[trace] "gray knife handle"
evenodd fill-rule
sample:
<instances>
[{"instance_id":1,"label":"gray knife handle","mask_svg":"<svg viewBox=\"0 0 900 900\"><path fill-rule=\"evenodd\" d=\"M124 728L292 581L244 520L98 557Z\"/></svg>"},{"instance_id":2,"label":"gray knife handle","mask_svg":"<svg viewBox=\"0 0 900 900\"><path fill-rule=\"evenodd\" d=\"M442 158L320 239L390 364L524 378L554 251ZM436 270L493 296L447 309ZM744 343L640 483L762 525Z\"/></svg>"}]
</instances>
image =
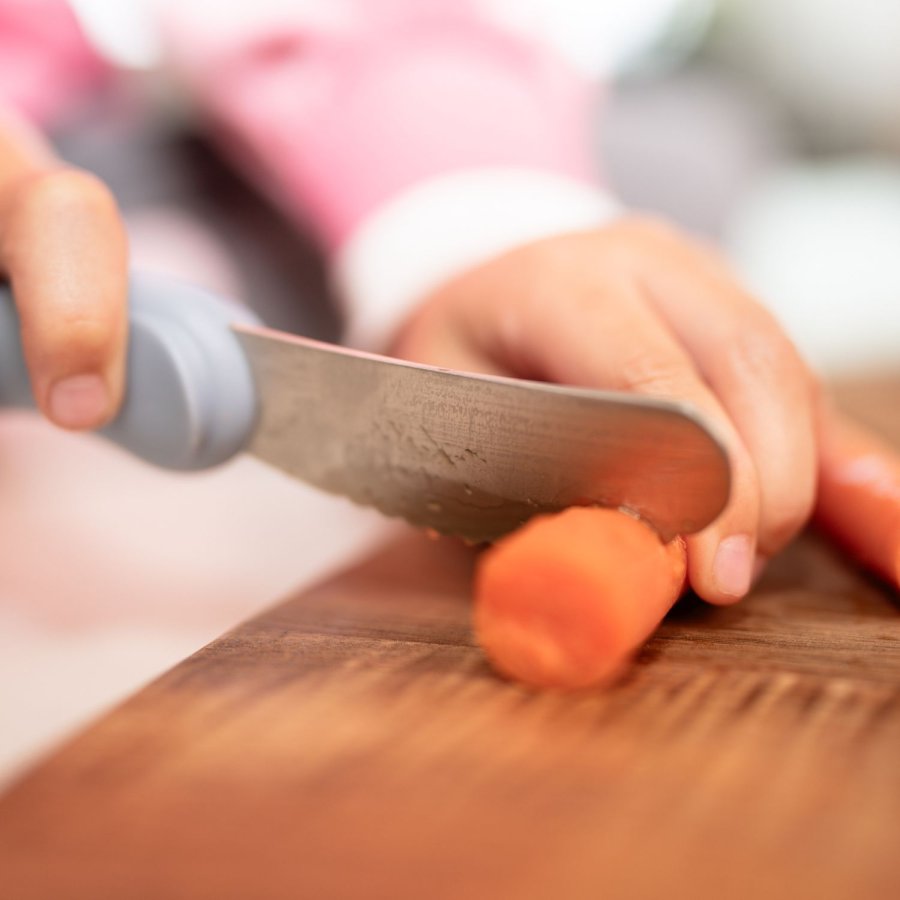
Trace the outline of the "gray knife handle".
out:
<instances>
[{"instance_id":1,"label":"gray knife handle","mask_svg":"<svg viewBox=\"0 0 900 900\"><path fill-rule=\"evenodd\" d=\"M102 430L103 435L145 460L167 468L182 470L204 469L228 460L245 446L253 432L258 406L250 365L230 324L239 322L257 324L249 310L192 286L146 275L133 276L129 293L129 318L130 324L125 397L118 417ZM0 284L0 406L29 406L34 402L20 343L18 318L9 286Z\"/></svg>"}]
</instances>

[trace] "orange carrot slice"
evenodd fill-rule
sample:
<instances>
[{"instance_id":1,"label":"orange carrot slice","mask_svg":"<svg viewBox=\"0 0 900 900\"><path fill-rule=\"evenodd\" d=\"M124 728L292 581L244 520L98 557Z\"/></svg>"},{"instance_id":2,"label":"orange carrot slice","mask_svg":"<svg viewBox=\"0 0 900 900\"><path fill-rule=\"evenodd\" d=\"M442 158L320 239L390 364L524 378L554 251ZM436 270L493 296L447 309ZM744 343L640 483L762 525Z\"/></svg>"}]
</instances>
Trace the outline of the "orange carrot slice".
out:
<instances>
[{"instance_id":1,"label":"orange carrot slice","mask_svg":"<svg viewBox=\"0 0 900 900\"><path fill-rule=\"evenodd\" d=\"M681 594L685 581L686 557L684 543L679 538L666 545L648 525L618 510L574 507L555 514L536 517L483 553L476 568L474 621L476 637L495 667L506 675L531 686L571 689L605 683L616 677Z\"/></svg>"},{"instance_id":2,"label":"orange carrot slice","mask_svg":"<svg viewBox=\"0 0 900 900\"><path fill-rule=\"evenodd\" d=\"M814 517L817 524L845 550L896 587L900 587L900 455L884 441L861 426L831 411L826 418L822 434L817 503Z\"/></svg>"}]
</instances>

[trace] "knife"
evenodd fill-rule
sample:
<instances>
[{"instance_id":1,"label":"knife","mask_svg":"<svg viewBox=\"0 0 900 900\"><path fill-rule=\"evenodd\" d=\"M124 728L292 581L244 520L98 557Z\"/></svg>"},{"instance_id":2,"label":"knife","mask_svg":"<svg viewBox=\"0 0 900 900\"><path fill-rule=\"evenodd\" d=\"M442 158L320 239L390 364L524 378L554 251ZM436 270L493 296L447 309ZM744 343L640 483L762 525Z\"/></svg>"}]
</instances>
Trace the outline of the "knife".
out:
<instances>
[{"instance_id":1,"label":"knife","mask_svg":"<svg viewBox=\"0 0 900 900\"><path fill-rule=\"evenodd\" d=\"M536 514L579 504L595 504L626 509L649 521L664 537L697 532L715 519L729 499L730 467L725 447L702 417L688 405L617 393L506 378L474 375L368 354L264 328L246 308L190 285L138 274L131 281L129 301L130 330L125 398L119 415L102 433L150 463L173 469L196 470L216 466L245 450L302 481L423 527L476 542L492 541ZM0 405L33 405L11 290L0 284Z\"/></svg>"}]
</instances>

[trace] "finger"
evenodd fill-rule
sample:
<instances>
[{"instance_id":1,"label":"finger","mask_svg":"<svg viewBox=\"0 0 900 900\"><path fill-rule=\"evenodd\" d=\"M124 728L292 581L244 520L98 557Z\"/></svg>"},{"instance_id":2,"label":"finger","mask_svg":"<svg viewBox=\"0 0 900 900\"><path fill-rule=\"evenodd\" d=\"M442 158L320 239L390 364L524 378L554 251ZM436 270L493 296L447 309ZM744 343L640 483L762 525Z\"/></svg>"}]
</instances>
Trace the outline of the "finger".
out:
<instances>
[{"instance_id":1,"label":"finger","mask_svg":"<svg viewBox=\"0 0 900 900\"><path fill-rule=\"evenodd\" d=\"M454 293L443 292L426 300L395 337L389 350L390 354L410 361L461 371L492 375L505 375L516 374L507 369L473 338L466 324L466 318L460 315L459 305L453 302Z\"/></svg>"},{"instance_id":2,"label":"finger","mask_svg":"<svg viewBox=\"0 0 900 900\"><path fill-rule=\"evenodd\" d=\"M72 169L58 168L31 174L6 187L0 231L0 264L12 283L21 322L23 348L37 404L50 419L60 426L76 429L99 427L115 413L122 396L127 323L127 238L115 204L109 190L92 175Z\"/></svg>"},{"instance_id":3,"label":"finger","mask_svg":"<svg viewBox=\"0 0 900 900\"><path fill-rule=\"evenodd\" d=\"M738 287L730 276L709 261L705 253L684 260L671 253L646 282L649 296L686 349L735 426L751 456L758 475L760 496L758 552L763 559L773 556L794 537L810 517L815 497L817 445L815 416L817 385L807 367L772 315ZM690 247L676 255L691 254Z\"/></svg>"},{"instance_id":4,"label":"finger","mask_svg":"<svg viewBox=\"0 0 900 900\"><path fill-rule=\"evenodd\" d=\"M689 355L631 283L626 282L594 288L578 296L569 294L565 304L521 304L521 293L516 308L527 311L519 323L516 340L522 343L540 377L558 382L599 388L630 391L689 402L704 415L724 441L732 462L732 491L728 505L718 519L704 531L688 539L689 573L692 586L703 598L716 603L734 602L748 591L752 579L759 514L759 485L753 460L727 414L695 368ZM494 309L496 334L503 332L500 323L511 314L502 301ZM513 296L515 291L506 290L505 297Z\"/></svg>"}]
</instances>

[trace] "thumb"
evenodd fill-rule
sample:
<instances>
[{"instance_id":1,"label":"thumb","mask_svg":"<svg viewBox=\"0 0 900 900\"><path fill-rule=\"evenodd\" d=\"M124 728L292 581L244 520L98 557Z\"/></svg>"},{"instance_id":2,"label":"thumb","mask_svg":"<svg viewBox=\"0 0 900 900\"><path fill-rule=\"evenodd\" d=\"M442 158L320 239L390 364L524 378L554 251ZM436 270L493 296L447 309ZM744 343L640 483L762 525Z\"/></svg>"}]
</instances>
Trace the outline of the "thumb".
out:
<instances>
[{"instance_id":1,"label":"thumb","mask_svg":"<svg viewBox=\"0 0 900 900\"><path fill-rule=\"evenodd\" d=\"M116 413L123 391L127 320L127 238L113 198L106 186L92 175L74 169L58 168L24 177L9 193L0 224L0 263L12 284L20 319L23 348L37 405L51 421L67 429L98 428Z\"/></svg>"}]
</instances>

